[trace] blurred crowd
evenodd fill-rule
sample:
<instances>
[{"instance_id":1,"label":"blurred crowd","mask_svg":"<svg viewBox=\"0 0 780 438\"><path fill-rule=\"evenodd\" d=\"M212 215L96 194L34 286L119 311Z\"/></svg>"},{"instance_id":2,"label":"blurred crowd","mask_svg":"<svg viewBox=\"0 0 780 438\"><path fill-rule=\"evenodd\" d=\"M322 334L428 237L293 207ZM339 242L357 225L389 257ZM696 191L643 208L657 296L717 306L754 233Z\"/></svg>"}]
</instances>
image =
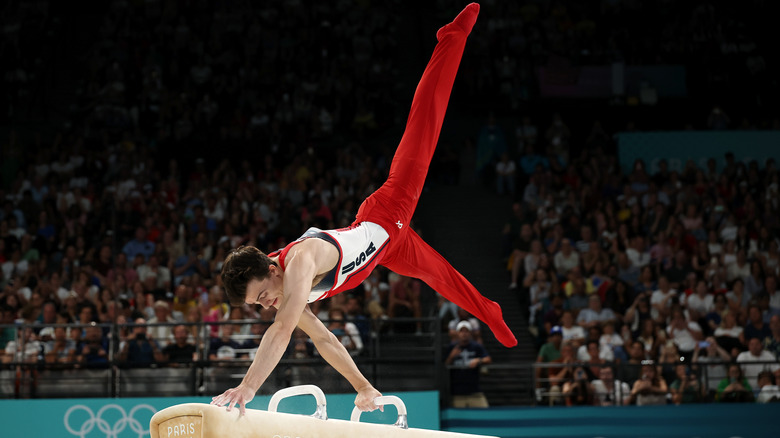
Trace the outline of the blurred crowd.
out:
<instances>
[{"instance_id":1,"label":"blurred crowd","mask_svg":"<svg viewBox=\"0 0 780 438\"><path fill-rule=\"evenodd\" d=\"M205 341L194 324L206 321L257 320L259 314L250 308L231 309L225 304L218 277L226 253L240 245L253 245L267 252L283 247L310 227L337 228L351 224L358 204L384 180L390 152L361 146L362 139L395 122L393 84L396 74L389 66L395 55L394 14L380 12L389 6L356 7L346 3L308 7L296 2L262 6L249 2L235 4L113 1L101 22L99 41L86 60L71 126L50 140L39 135L32 145L11 133L5 146L0 229L0 294L1 323L39 323L41 327L22 336L30 346L34 340L46 346L29 360L47 358L60 331L75 347L75 355L61 354L62 359L86 360L88 338L100 335L104 361L112 333L97 328L102 324L129 324L112 345L112 357L133 362L133 340L144 338L144 364L172 359L163 350L185 335L204 357L249 357L261 325L213 325ZM358 354L371 333L366 318L420 317L420 284L380 270L365 287L316 307L353 353ZM16 329L2 331L6 360L20 359ZM84 324L74 330L40 330L48 324ZM143 323L193 324L163 327L147 334ZM347 313L355 321L338 328ZM346 136L350 141L331 146Z\"/></svg>"},{"instance_id":2,"label":"blurred crowd","mask_svg":"<svg viewBox=\"0 0 780 438\"><path fill-rule=\"evenodd\" d=\"M386 143L380 135L404 125L409 97L397 95L404 80L396 63L409 54L399 43L406 29L393 10L402 2L341 2L308 5L302 2L114 1L99 16L97 41L80 66L77 100L70 103L70 121L55 136L20 137L13 130L3 143L0 230L0 324L34 323L35 329L2 329L0 344L3 362L50 362L100 366L111 360L137 366L251 358L274 311L227 306L218 275L227 252L240 245L253 245L267 252L283 247L310 227L335 228L350 225L360 202L384 181L397 137ZM727 154L725 166L688 164L680 173L665 166L652 175L641 161L625 172L619 167L606 120L576 117L593 128L584 135L559 113L545 119L517 110L538 101L535 67L608 63L691 63L692 95L720 91L751 108L776 91L757 19L720 2L702 2L684 7L669 1L652 6L633 1L600 2L485 1L479 31L471 36L458 81L465 97L491 102L517 116L513 132L505 136L493 116L475 137L477 174L514 199L502 249L512 289L527 306L529 325L539 348L539 362L555 365L539 371L540 388L556 403L617 403L611 392L617 387L630 403L677 401L760 398L759 389L779 377L776 364L729 366L732 362L775 362L780 349L780 316L778 232L778 174L775 161L740 163ZM362 353L379 330L421 333L421 323L388 325L385 318L440 315L451 342L445 356L448 365L472 370L492 360L481 344L480 323L445 299L429 306L421 282L379 269L357 289L313 306L315 311L354 356ZM30 23L47 23L47 2L10 2L0 52L7 61L3 82L11 114L38 79L30 53L45 45ZM713 129L778 126L775 115L731 108L733 120L719 113L700 126L686 119L677 125ZM481 404L477 373L469 371L456 380L465 403ZM318 355L304 334L295 332L286 357L304 358ZM450 0L437 2L436 15L450 19L464 5ZM459 158L440 153L431 171L446 173ZM655 128L652 117L641 126Z\"/></svg>"},{"instance_id":3,"label":"blurred crowd","mask_svg":"<svg viewBox=\"0 0 780 438\"><path fill-rule=\"evenodd\" d=\"M518 167L531 170L506 225L504 247L511 288L526 305L530 330L538 341L540 363L556 362L558 366L537 368L539 387L552 392L555 399L563 392L568 403L591 403L602 372L616 364L622 374L619 381L631 386L631 402L650 404L635 398L645 390L639 364L654 369L662 384L656 402L666 403L667 391L671 400L699 401L725 398L720 380L728 381L728 363L763 362L735 367L748 379L740 399L757 396L761 384L757 379L760 371L769 371L772 381L780 375L780 293L776 282L780 273L778 172L775 161L741 163L728 151L719 170L714 156L703 169L690 161L682 172L670 170L663 159L657 173L649 174L640 160L624 175L615 159L594 146L568 162L556 155L532 156L533 167L523 165L530 155L523 156ZM574 400L572 387L582 391L583 378L591 398ZM679 385L685 385L690 394L681 397ZM576 363L584 364L578 376Z\"/></svg>"},{"instance_id":4,"label":"blurred crowd","mask_svg":"<svg viewBox=\"0 0 780 438\"><path fill-rule=\"evenodd\" d=\"M770 103L780 97L780 87L772 78L776 70L776 51L769 18L753 12L765 2L757 0L739 4L720 0L711 0L683 3L671 1L647 2L624 0L592 2L528 0L520 1L483 1L478 31L471 34L467 54L474 59L459 72L460 83L469 90L470 101L489 100L491 108L535 109L540 100L538 68L544 67L554 74L549 79L561 85L576 82L576 68L621 63L628 65L684 65L686 69L688 94L696 102L712 106L714 100L750 115L757 127L768 126L777 115ZM448 17L462 8L462 1L439 0L436 10L439 17ZM678 121L677 129L688 123L703 129L705 121L701 119ZM733 126L743 124L743 117L731 119ZM653 124L654 120L641 120L644 126ZM652 88L657 85L648 80L646 85Z\"/></svg>"}]
</instances>

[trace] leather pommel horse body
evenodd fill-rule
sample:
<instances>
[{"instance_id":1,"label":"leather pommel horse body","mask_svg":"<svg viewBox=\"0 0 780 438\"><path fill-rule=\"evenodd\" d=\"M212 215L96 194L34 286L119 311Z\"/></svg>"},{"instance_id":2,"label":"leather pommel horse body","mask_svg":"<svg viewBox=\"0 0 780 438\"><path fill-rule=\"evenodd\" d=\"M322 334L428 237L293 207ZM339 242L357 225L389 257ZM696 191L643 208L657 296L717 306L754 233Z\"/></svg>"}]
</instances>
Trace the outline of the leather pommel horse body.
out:
<instances>
[{"instance_id":1,"label":"leather pommel horse body","mask_svg":"<svg viewBox=\"0 0 780 438\"><path fill-rule=\"evenodd\" d=\"M350 421L327 418L325 395L316 385L303 385L283 389L273 395L267 411L248 409L242 417L237 406L229 412L223 407L200 403L181 404L169 407L158 412L151 418L150 425L151 438L340 438L348 437L365 438L497 438L487 436L408 428L406 407L398 397L392 396L377 397L375 404L380 405L394 404L398 411L398 421L393 425L372 424L360 422L360 411L354 407ZM277 412L279 401L286 397L307 394L313 395L318 403L315 413L310 416Z\"/></svg>"}]
</instances>

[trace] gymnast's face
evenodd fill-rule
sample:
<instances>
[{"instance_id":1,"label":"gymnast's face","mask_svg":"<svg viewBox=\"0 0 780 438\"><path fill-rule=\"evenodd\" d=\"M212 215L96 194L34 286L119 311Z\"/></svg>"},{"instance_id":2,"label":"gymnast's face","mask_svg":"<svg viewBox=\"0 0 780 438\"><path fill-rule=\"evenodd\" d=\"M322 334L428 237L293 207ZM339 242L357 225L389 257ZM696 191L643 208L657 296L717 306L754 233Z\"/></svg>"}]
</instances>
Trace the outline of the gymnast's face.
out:
<instances>
[{"instance_id":1,"label":"gymnast's face","mask_svg":"<svg viewBox=\"0 0 780 438\"><path fill-rule=\"evenodd\" d=\"M269 275L262 280L252 279L247 285L246 298L244 302L251 305L258 304L267 309L273 307L278 308L282 301L283 297L283 278L281 269L273 265L269 267Z\"/></svg>"}]
</instances>

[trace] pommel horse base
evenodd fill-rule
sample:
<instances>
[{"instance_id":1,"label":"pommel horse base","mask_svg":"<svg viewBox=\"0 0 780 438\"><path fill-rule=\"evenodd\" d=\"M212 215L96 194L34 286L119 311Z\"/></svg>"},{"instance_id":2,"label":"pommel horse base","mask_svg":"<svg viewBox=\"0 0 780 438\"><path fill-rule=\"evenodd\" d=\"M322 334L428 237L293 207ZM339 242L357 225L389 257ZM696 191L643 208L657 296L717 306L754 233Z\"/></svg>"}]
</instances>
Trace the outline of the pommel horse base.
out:
<instances>
[{"instance_id":1,"label":"pommel horse base","mask_svg":"<svg viewBox=\"0 0 780 438\"><path fill-rule=\"evenodd\" d=\"M383 396L374 400L377 405L394 405L398 412L398 421L392 425L373 424L360 422L361 412L355 407L349 420L328 419L324 393L316 385L301 385L280 390L272 396L267 411L248 409L243 417L236 406L229 413L225 407L199 403L193 403L171 406L156 413L150 420L150 428L151 438L333 438L351 437L360 438L366 437L379 438L497 438L487 436L409 428L407 421L407 412L404 403L397 396ZM284 398L297 395L314 395L317 405L315 413L310 416L277 412L278 403Z\"/></svg>"}]
</instances>

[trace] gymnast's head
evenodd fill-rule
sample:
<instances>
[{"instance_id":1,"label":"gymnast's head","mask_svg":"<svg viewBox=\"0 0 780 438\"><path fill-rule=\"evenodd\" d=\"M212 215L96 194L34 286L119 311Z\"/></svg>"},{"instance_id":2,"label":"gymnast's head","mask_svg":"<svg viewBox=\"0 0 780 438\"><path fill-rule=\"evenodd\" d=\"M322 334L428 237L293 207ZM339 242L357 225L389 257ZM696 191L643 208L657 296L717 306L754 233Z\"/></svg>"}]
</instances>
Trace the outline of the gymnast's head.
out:
<instances>
[{"instance_id":1,"label":"gymnast's head","mask_svg":"<svg viewBox=\"0 0 780 438\"><path fill-rule=\"evenodd\" d=\"M247 296L247 287L254 280L261 282L268 278L272 267L278 268L278 265L260 250L252 246L240 246L229 253L225 259L221 273L221 277L229 302L233 306L241 306L246 302ZM260 298L258 297L251 297L254 299Z\"/></svg>"}]
</instances>

